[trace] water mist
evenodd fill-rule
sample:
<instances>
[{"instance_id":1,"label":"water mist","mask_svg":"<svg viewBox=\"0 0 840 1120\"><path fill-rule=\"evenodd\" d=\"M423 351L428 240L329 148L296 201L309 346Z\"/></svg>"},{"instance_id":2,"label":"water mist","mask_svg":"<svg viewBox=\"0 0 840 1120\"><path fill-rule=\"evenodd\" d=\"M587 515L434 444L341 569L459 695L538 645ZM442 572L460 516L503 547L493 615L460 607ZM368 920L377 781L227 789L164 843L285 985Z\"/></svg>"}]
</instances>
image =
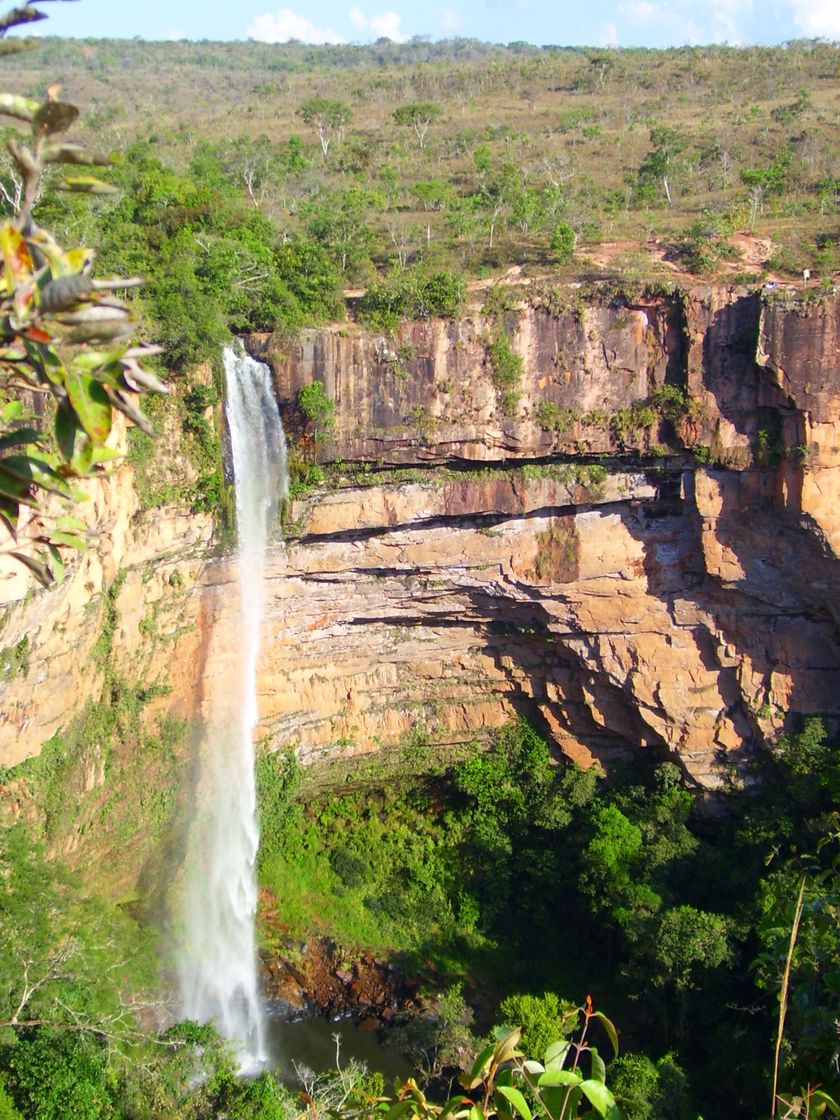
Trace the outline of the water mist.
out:
<instances>
[{"instance_id":1,"label":"water mist","mask_svg":"<svg viewBox=\"0 0 840 1120\"><path fill-rule=\"evenodd\" d=\"M197 812L191 833L185 896L184 945L179 966L182 1017L204 1022L214 1022L222 1035L232 1043L241 1071L256 1070L265 1062L263 1004L259 980L254 931L257 899L256 864L259 837L256 810L254 733L258 720L256 678L264 604L263 573L269 535L288 484L285 440L268 367L228 347L224 352L227 399L226 410L232 453L237 521L239 613L229 637L236 643L237 666L219 703L210 705L212 711L228 713L208 725L202 759Z\"/></svg>"}]
</instances>

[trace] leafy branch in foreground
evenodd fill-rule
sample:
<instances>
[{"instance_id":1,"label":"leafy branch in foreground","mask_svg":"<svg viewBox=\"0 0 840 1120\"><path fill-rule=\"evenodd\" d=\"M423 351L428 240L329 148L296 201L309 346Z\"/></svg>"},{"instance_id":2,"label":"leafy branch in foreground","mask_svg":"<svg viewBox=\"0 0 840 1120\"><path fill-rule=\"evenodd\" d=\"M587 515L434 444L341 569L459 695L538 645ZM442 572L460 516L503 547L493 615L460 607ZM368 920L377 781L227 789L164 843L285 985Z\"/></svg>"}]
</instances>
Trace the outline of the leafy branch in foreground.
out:
<instances>
[{"instance_id":1,"label":"leafy branch in foreground","mask_svg":"<svg viewBox=\"0 0 840 1120\"><path fill-rule=\"evenodd\" d=\"M574 1120L579 1117L602 1117L606 1120L622 1120L623 1114L606 1083L606 1064L588 1038L593 1019L601 1024L616 1056L618 1052L617 1034L611 1021L593 1008L591 998L587 997L586 1004L578 1010L583 1019L578 1041L560 1040L549 1045L543 1062L527 1058L518 1048L521 1032L519 1028L505 1034L480 1052L469 1071L463 1073L459 1080L466 1094L452 1097L445 1106L433 1105L412 1078L402 1087L398 1099L384 1114L384 1120L402 1120L405 1116L417 1120Z\"/></svg>"},{"instance_id":2,"label":"leafy branch in foreground","mask_svg":"<svg viewBox=\"0 0 840 1120\"><path fill-rule=\"evenodd\" d=\"M34 222L32 214L45 170L56 164L86 167L107 164L107 158L87 153L81 146L58 139L76 120L79 109L59 99L59 86L51 85L43 102L0 92L0 113L29 126L29 139L10 138L7 145L21 187L16 217L0 225L0 248L3 270L0 280L0 527L6 531L0 539L0 550L29 568L44 586L63 576L62 548L86 548L85 524L67 513L70 506L84 497L72 481L97 475L119 453L107 446L116 410L147 432L153 430L134 399L142 391L166 392L165 386L140 363L160 350L153 346L134 347L129 340L134 317L115 292L142 284L140 277L97 280L89 274L96 250L81 248L64 250L49 233ZM58 184L59 189L95 195L113 192L113 188L89 175L72 174ZM30 4L0 17L0 37L13 26L45 17ZM37 424L35 400L51 399L54 422L51 439ZM58 497L60 513L43 505L46 494Z\"/></svg>"}]
</instances>

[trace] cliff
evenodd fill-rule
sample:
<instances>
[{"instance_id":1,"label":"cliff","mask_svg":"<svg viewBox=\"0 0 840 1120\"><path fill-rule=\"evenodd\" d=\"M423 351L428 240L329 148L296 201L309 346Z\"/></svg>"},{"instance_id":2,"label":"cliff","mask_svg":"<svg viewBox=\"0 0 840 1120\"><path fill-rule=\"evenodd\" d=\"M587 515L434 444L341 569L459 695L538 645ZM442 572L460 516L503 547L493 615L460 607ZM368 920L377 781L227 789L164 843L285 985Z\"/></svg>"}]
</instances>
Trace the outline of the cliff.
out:
<instances>
[{"instance_id":1,"label":"cliff","mask_svg":"<svg viewBox=\"0 0 840 1120\"><path fill-rule=\"evenodd\" d=\"M282 412L298 456L331 465L329 481L299 488L285 510L286 542L275 545L268 568L269 609L259 689L263 738L268 750L294 746L304 763L329 763L426 739L445 748L485 733L517 712L542 718L560 750L583 764L650 753L674 758L697 785L711 789L723 779L722 763L771 738L794 713L840 714L838 614L838 433L840 301L774 302L720 288L634 299L551 291L493 314L474 311L460 322L407 323L393 339L351 325L304 333L293 345L274 337L251 338L248 347L271 363ZM180 507L140 510L130 465L98 484L89 515L102 540L54 591L34 592L19 575L2 581L7 607L0 637L6 669L0 691L0 762L9 767L32 755L103 689L105 671L144 686L146 727L173 715L198 727L210 697L222 690L237 652L231 560L215 556L211 520ZM77 760L78 813L61 844L71 851L101 811L110 772L86 747ZM318 446L297 403L297 391L317 378L335 404L335 426ZM502 381L498 368L498 340L523 362L516 378ZM26 781L16 778L6 787L5 806L26 812ZM187 735L178 755L184 772L195 742Z\"/></svg>"}]
</instances>

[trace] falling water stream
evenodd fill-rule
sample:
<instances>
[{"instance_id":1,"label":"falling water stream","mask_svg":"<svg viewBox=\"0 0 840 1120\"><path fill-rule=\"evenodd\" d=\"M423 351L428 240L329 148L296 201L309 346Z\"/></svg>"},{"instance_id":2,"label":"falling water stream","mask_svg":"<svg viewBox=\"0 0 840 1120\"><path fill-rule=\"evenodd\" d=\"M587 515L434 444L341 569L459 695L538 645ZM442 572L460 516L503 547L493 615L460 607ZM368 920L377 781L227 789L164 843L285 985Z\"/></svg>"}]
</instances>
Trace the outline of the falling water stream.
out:
<instances>
[{"instance_id":1,"label":"falling water stream","mask_svg":"<svg viewBox=\"0 0 840 1120\"><path fill-rule=\"evenodd\" d=\"M241 1072L256 1070L266 1062L265 1025L256 954L254 928L257 898L255 867L259 839L256 811L253 738L258 719L256 680L264 602L263 579L266 549L279 504L288 488L286 443L268 368L240 351L225 348L226 414L232 451L237 519L239 611L235 626L237 665L227 684L226 702L215 707L229 715L208 727L187 875L184 921L185 942L179 965L182 1013L185 1018L215 1023L222 1035L232 1043Z\"/></svg>"}]
</instances>

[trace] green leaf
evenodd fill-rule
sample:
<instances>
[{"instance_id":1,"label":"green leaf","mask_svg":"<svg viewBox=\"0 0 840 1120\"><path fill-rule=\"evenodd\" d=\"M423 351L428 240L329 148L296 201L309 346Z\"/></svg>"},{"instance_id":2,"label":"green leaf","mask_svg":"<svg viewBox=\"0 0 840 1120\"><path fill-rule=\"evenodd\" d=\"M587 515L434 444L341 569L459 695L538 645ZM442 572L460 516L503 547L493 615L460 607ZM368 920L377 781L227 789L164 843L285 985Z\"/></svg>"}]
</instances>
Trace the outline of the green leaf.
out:
<instances>
[{"instance_id":1,"label":"green leaf","mask_svg":"<svg viewBox=\"0 0 840 1120\"><path fill-rule=\"evenodd\" d=\"M610 1111L617 1108L615 1100L612 1094L605 1084L598 1080L587 1079L581 1082L580 1089L601 1116L606 1117L610 1115Z\"/></svg>"},{"instance_id":2,"label":"green leaf","mask_svg":"<svg viewBox=\"0 0 840 1120\"><path fill-rule=\"evenodd\" d=\"M393 1105L385 1114L384 1120L399 1120L415 1107L416 1103L413 1098L409 1098Z\"/></svg>"},{"instance_id":3,"label":"green leaf","mask_svg":"<svg viewBox=\"0 0 840 1120\"><path fill-rule=\"evenodd\" d=\"M493 1063L496 1065L501 1065L518 1054L517 1047L521 1034L521 1028L516 1028L497 1042L493 1054Z\"/></svg>"},{"instance_id":4,"label":"green leaf","mask_svg":"<svg viewBox=\"0 0 840 1120\"><path fill-rule=\"evenodd\" d=\"M468 1115L468 1120L485 1120L485 1115L483 1110L479 1106L474 1104L471 1108Z\"/></svg>"},{"instance_id":5,"label":"green leaf","mask_svg":"<svg viewBox=\"0 0 840 1120\"><path fill-rule=\"evenodd\" d=\"M513 1087L503 1086L498 1086L497 1090L505 1099L509 1101L524 1120L532 1120L532 1113L524 1096L521 1091Z\"/></svg>"},{"instance_id":6,"label":"green leaf","mask_svg":"<svg viewBox=\"0 0 840 1120\"><path fill-rule=\"evenodd\" d=\"M63 532L58 530L52 530L47 533L49 540L55 543L76 549L81 552L85 551L87 547L87 541L77 535Z\"/></svg>"},{"instance_id":7,"label":"green leaf","mask_svg":"<svg viewBox=\"0 0 840 1120\"><path fill-rule=\"evenodd\" d=\"M97 465L102 463L111 462L122 457L122 452L116 449L105 447L94 447L92 453L92 457L91 461L92 465Z\"/></svg>"},{"instance_id":8,"label":"green leaf","mask_svg":"<svg viewBox=\"0 0 840 1120\"><path fill-rule=\"evenodd\" d=\"M618 1039L616 1030L612 1022L601 1012L596 1011L594 1015L601 1023L612 1045L614 1053L614 1057L618 1056L619 1050Z\"/></svg>"},{"instance_id":9,"label":"green leaf","mask_svg":"<svg viewBox=\"0 0 840 1120\"><path fill-rule=\"evenodd\" d=\"M16 538L20 509L19 503L0 494L0 520L5 523L12 537Z\"/></svg>"},{"instance_id":10,"label":"green leaf","mask_svg":"<svg viewBox=\"0 0 840 1120\"><path fill-rule=\"evenodd\" d=\"M39 107L39 102L9 93L0 93L0 113L28 122L32 121Z\"/></svg>"},{"instance_id":11,"label":"green leaf","mask_svg":"<svg viewBox=\"0 0 840 1120\"><path fill-rule=\"evenodd\" d=\"M0 451L3 451L11 447L40 442L41 438L41 433L34 429L28 428L23 428L4 434L6 435L0 436Z\"/></svg>"},{"instance_id":12,"label":"green leaf","mask_svg":"<svg viewBox=\"0 0 840 1120\"><path fill-rule=\"evenodd\" d=\"M570 1070L549 1069L537 1079L537 1084L539 1087L548 1086L566 1086L579 1084L582 1080L581 1074L576 1071Z\"/></svg>"},{"instance_id":13,"label":"green leaf","mask_svg":"<svg viewBox=\"0 0 840 1120\"><path fill-rule=\"evenodd\" d=\"M467 1116L467 1110L464 1106L472 1106L472 1102L469 1098L462 1096L456 1096L449 1100L437 1120L444 1120L452 1114L456 1114L460 1116ZM463 1111L458 1112L459 1108Z\"/></svg>"},{"instance_id":14,"label":"green leaf","mask_svg":"<svg viewBox=\"0 0 840 1120\"><path fill-rule=\"evenodd\" d=\"M93 445L80 423L76 414L65 402L56 411L55 430L59 450L63 458L77 475L86 475L93 461Z\"/></svg>"},{"instance_id":15,"label":"green leaf","mask_svg":"<svg viewBox=\"0 0 840 1120\"><path fill-rule=\"evenodd\" d=\"M71 405L94 446L100 446L105 443L111 430L112 408L110 399L102 384L94 378L71 369L67 371L66 385Z\"/></svg>"},{"instance_id":16,"label":"green leaf","mask_svg":"<svg viewBox=\"0 0 840 1120\"><path fill-rule=\"evenodd\" d=\"M553 1120L560 1120L564 1116L565 1108L569 1094L568 1088L560 1087L546 1087L540 1092L540 1097L548 1115ZM566 1117L571 1114L565 1113Z\"/></svg>"},{"instance_id":17,"label":"green leaf","mask_svg":"<svg viewBox=\"0 0 840 1120\"><path fill-rule=\"evenodd\" d=\"M462 1085L470 1091L483 1081L483 1076L493 1057L495 1045L491 1043L483 1050L477 1056L468 1076L462 1076L460 1079Z\"/></svg>"},{"instance_id":18,"label":"green leaf","mask_svg":"<svg viewBox=\"0 0 840 1120\"><path fill-rule=\"evenodd\" d=\"M85 523L77 518L69 515L65 515L58 518L56 522L56 528L64 532L87 533L87 527Z\"/></svg>"},{"instance_id":19,"label":"green leaf","mask_svg":"<svg viewBox=\"0 0 840 1120\"><path fill-rule=\"evenodd\" d=\"M523 1064L523 1068L527 1074L534 1075L538 1075L545 1072L545 1068L540 1062L528 1059Z\"/></svg>"},{"instance_id":20,"label":"green leaf","mask_svg":"<svg viewBox=\"0 0 840 1120\"><path fill-rule=\"evenodd\" d=\"M100 195L113 195L119 193L117 188L91 176L68 176L64 181L56 184L56 189L64 191Z\"/></svg>"},{"instance_id":21,"label":"green leaf","mask_svg":"<svg viewBox=\"0 0 840 1120\"><path fill-rule=\"evenodd\" d=\"M56 583L59 584L63 581L65 569L64 563L57 547L53 544L48 544L48 548L51 559L51 564L53 576Z\"/></svg>"},{"instance_id":22,"label":"green leaf","mask_svg":"<svg viewBox=\"0 0 840 1120\"><path fill-rule=\"evenodd\" d=\"M545 1055L545 1065L547 1069L551 1069L562 1068L564 1064L571 1048L571 1043L567 1040L560 1040L551 1044L547 1049Z\"/></svg>"},{"instance_id":23,"label":"green leaf","mask_svg":"<svg viewBox=\"0 0 840 1120\"><path fill-rule=\"evenodd\" d=\"M606 1066L596 1047L591 1047L590 1051L592 1066L592 1078L603 1083L606 1083Z\"/></svg>"},{"instance_id":24,"label":"green leaf","mask_svg":"<svg viewBox=\"0 0 840 1120\"><path fill-rule=\"evenodd\" d=\"M810 1103L812 1109L816 1106L821 1109L820 1115L824 1115L827 1110L830 1114L836 1117L840 1117L840 1105L830 1096L822 1090L817 1090L811 1094Z\"/></svg>"},{"instance_id":25,"label":"green leaf","mask_svg":"<svg viewBox=\"0 0 840 1120\"><path fill-rule=\"evenodd\" d=\"M2 459L0 463L0 495L11 500L16 503L23 503L34 507L38 504L31 495L32 482L30 477L22 477L15 469L7 469L8 459Z\"/></svg>"},{"instance_id":26,"label":"green leaf","mask_svg":"<svg viewBox=\"0 0 840 1120\"><path fill-rule=\"evenodd\" d=\"M21 400L16 399L8 402L0 409L0 419L5 424L11 423L21 418L24 412L24 407Z\"/></svg>"}]
</instances>

